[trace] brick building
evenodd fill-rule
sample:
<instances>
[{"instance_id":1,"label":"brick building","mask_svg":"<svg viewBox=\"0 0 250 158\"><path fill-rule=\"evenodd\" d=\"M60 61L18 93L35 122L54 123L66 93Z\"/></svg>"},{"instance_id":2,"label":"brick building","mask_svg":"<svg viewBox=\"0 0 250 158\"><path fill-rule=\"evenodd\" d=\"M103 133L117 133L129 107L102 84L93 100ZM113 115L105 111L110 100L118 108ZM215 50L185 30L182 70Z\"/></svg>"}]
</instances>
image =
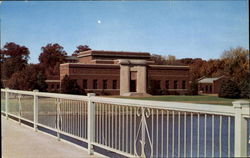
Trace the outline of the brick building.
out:
<instances>
[{"instance_id":1,"label":"brick building","mask_svg":"<svg viewBox=\"0 0 250 158\"><path fill-rule=\"evenodd\" d=\"M48 86L47 90L50 92L60 92L60 76L47 76L47 80L44 82L46 82ZM65 59L65 63L76 63L78 62L78 58L75 56L67 56Z\"/></svg>"},{"instance_id":2,"label":"brick building","mask_svg":"<svg viewBox=\"0 0 250 158\"><path fill-rule=\"evenodd\" d=\"M213 78L209 78L203 77L198 80L198 91L201 93L211 94L215 94L219 93L219 89L222 81L225 80L229 79L228 78L224 76L220 76L222 77Z\"/></svg>"},{"instance_id":3,"label":"brick building","mask_svg":"<svg viewBox=\"0 0 250 158\"><path fill-rule=\"evenodd\" d=\"M106 51L88 50L90 51L81 52L77 57L77 62L71 63L65 63L60 65L60 79L56 80L58 81L62 80L65 75L67 75L72 79L77 80L78 85L87 92L92 92L98 95L147 95L148 93L153 94L186 94L189 87L189 66L155 65L151 58L150 53L126 52L110 51ZM54 82L54 84L59 84L58 82ZM48 86L51 88L53 84Z\"/></svg>"}]
</instances>

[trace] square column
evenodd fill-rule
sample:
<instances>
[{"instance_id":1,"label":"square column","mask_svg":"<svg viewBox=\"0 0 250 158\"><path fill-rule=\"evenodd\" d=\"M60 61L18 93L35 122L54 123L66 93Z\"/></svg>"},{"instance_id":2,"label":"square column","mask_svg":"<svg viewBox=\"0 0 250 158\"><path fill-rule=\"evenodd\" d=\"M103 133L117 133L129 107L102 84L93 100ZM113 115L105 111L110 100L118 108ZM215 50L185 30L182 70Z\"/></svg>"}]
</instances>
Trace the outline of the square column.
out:
<instances>
[{"instance_id":1,"label":"square column","mask_svg":"<svg viewBox=\"0 0 250 158\"><path fill-rule=\"evenodd\" d=\"M144 65L140 66L137 66L137 93L147 93L147 73L146 66Z\"/></svg>"},{"instance_id":2,"label":"square column","mask_svg":"<svg viewBox=\"0 0 250 158\"><path fill-rule=\"evenodd\" d=\"M120 65L120 95L123 95L125 93L129 93L130 91L130 69L129 65Z\"/></svg>"}]
</instances>

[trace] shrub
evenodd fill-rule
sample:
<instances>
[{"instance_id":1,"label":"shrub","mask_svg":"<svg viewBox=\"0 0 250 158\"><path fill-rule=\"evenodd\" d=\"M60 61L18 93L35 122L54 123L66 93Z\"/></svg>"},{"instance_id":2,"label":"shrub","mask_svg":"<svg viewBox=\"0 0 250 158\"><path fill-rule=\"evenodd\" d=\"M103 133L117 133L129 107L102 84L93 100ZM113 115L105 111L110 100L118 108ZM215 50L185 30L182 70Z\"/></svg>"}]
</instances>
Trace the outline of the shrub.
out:
<instances>
[{"instance_id":1,"label":"shrub","mask_svg":"<svg viewBox=\"0 0 250 158\"><path fill-rule=\"evenodd\" d=\"M188 94L191 95L198 95L198 84L196 80L192 80L190 86L190 88Z\"/></svg>"},{"instance_id":2,"label":"shrub","mask_svg":"<svg viewBox=\"0 0 250 158\"><path fill-rule=\"evenodd\" d=\"M68 75L65 75L62 81L61 86L61 93L70 94L84 94L84 92L77 83L77 81L73 79L70 79Z\"/></svg>"},{"instance_id":3,"label":"shrub","mask_svg":"<svg viewBox=\"0 0 250 158\"><path fill-rule=\"evenodd\" d=\"M249 81L250 79L246 80L242 80L244 81L240 82L239 87L241 92L240 95L241 98L250 98L250 83L249 85L250 82Z\"/></svg>"},{"instance_id":4,"label":"shrub","mask_svg":"<svg viewBox=\"0 0 250 158\"><path fill-rule=\"evenodd\" d=\"M240 90L236 83L234 81L230 80L226 80L222 81L219 93L219 97L226 98L240 98Z\"/></svg>"},{"instance_id":5,"label":"shrub","mask_svg":"<svg viewBox=\"0 0 250 158\"><path fill-rule=\"evenodd\" d=\"M46 91L47 87L47 85L45 81L46 79L43 74L39 67L39 65L31 64L27 66L21 71L17 72L15 72L7 82L6 84L10 89L25 90L32 90L37 89L40 91Z\"/></svg>"}]
</instances>

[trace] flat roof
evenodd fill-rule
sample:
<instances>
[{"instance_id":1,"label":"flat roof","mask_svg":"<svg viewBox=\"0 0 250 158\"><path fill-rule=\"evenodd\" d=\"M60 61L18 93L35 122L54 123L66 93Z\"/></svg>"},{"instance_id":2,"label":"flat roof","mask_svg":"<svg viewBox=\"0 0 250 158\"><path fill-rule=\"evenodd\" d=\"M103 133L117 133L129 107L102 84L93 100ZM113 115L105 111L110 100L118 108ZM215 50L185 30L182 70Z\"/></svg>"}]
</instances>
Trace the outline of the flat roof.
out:
<instances>
[{"instance_id":1,"label":"flat roof","mask_svg":"<svg viewBox=\"0 0 250 158\"><path fill-rule=\"evenodd\" d=\"M62 64L59 65L63 66L67 66L71 68L74 67L91 67L106 68L120 68L120 64L92 64L86 63L88 64L82 63L66 63ZM165 69L171 68L184 69L189 69L189 66L185 66L173 65L147 65L152 68Z\"/></svg>"},{"instance_id":2,"label":"flat roof","mask_svg":"<svg viewBox=\"0 0 250 158\"><path fill-rule=\"evenodd\" d=\"M120 68L120 65L118 64L91 64L87 63L89 64L79 63L63 63L65 64L60 64L60 66L65 66L70 68L74 68L74 67L76 68L79 67L77 68L82 67L89 67L104 68Z\"/></svg>"},{"instance_id":3,"label":"flat roof","mask_svg":"<svg viewBox=\"0 0 250 158\"><path fill-rule=\"evenodd\" d=\"M200 83L213 83L214 81L219 79L221 77L216 77L218 78L204 78L197 82Z\"/></svg>"},{"instance_id":4,"label":"flat roof","mask_svg":"<svg viewBox=\"0 0 250 158\"><path fill-rule=\"evenodd\" d=\"M189 66L185 66L175 65L149 65L149 67L157 69L189 69Z\"/></svg>"},{"instance_id":5,"label":"flat roof","mask_svg":"<svg viewBox=\"0 0 250 158\"><path fill-rule=\"evenodd\" d=\"M150 53L146 52L137 52L121 51L114 51L98 50L87 50L89 51L80 52L78 56L76 57L92 56L111 56L118 57L116 56L131 57L146 57L150 58L151 57Z\"/></svg>"}]
</instances>

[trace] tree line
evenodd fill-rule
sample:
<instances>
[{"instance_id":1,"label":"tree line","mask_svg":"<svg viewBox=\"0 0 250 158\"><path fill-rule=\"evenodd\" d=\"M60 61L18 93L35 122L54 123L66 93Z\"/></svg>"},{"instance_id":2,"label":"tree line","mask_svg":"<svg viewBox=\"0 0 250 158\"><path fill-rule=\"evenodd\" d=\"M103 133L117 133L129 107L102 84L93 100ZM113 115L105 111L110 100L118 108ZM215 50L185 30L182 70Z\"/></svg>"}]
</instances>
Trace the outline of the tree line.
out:
<instances>
[{"instance_id":1,"label":"tree line","mask_svg":"<svg viewBox=\"0 0 250 158\"><path fill-rule=\"evenodd\" d=\"M156 64L165 65L188 65L190 68L190 77L191 83L190 88L191 94L196 95L198 94L198 85L197 80L203 76L208 77L213 77L228 76L229 80L222 82L219 94L220 97L239 98L250 98L250 87L249 58L249 50L241 47L237 47L235 48L230 48L229 50L225 50L221 55L219 59L214 59L204 60L200 58L190 58L176 59L174 55L164 56L166 57L160 55L154 54L152 59L154 60Z\"/></svg>"},{"instance_id":2,"label":"tree line","mask_svg":"<svg viewBox=\"0 0 250 158\"><path fill-rule=\"evenodd\" d=\"M45 80L51 76L59 76L60 72L59 68L61 63L62 65L66 60L67 53L62 46L57 43L50 43L45 46L41 47L41 52L39 56L39 64L30 64L28 63L30 52L28 48L12 42L8 42L0 49L1 57L0 55L1 71L1 87L4 85L12 89L25 90L30 90L37 89L40 91L46 91L47 87ZM249 98L250 89L249 84L250 79L249 66L249 50L241 47L233 48L224 51L219 59L214 59L204 60L200 58L188 58L176 59L174 55L163 56L155 54L152 55L152 59L156 64L163 65L188 65L190 68L190 78L191 82L190 89L190 94L194 95L198 94L197 80L201 77L205 76L208 77L218 77L224 75L229 77L230 81L223 83L221 88L222 92L221 97L228 97L222 93L227 91L233 87L237 97ZM61 87L61 92L66 93L72 93L69 85L74 85L73 88L74 93L82 93L75 81L72 81L67 77L63 79L64 84ZM78 45L72 55L75 56L82 51L91 50L90 46L84 45Z\"/></svg>"},{"instance_id":3,"label":"tree line","mask_svg":"<svg viewBox=\"0 0 250 158\"><path fill-rule=\"evenodd\" d=\"M60 76L60 68L59 70L60 65L66 61L67 53L62 46L57 43L50 43L45 46L41 47L41 52L39 56L39 64L29 64L28 61L30 58L30 51L26 46L22 46L13 42L8 42L0 49L1 57L0 55L1 71L1 87L3 87L3 83L7 87L12 89L23 90L32 90L37 89L40 91L47 91L47 85L45 81L48 78L52 76ZM91 50L88 45L78 45L72 55L73 56L77 56L77 54L83 51Z\"/></svg>"}]
</instances>

